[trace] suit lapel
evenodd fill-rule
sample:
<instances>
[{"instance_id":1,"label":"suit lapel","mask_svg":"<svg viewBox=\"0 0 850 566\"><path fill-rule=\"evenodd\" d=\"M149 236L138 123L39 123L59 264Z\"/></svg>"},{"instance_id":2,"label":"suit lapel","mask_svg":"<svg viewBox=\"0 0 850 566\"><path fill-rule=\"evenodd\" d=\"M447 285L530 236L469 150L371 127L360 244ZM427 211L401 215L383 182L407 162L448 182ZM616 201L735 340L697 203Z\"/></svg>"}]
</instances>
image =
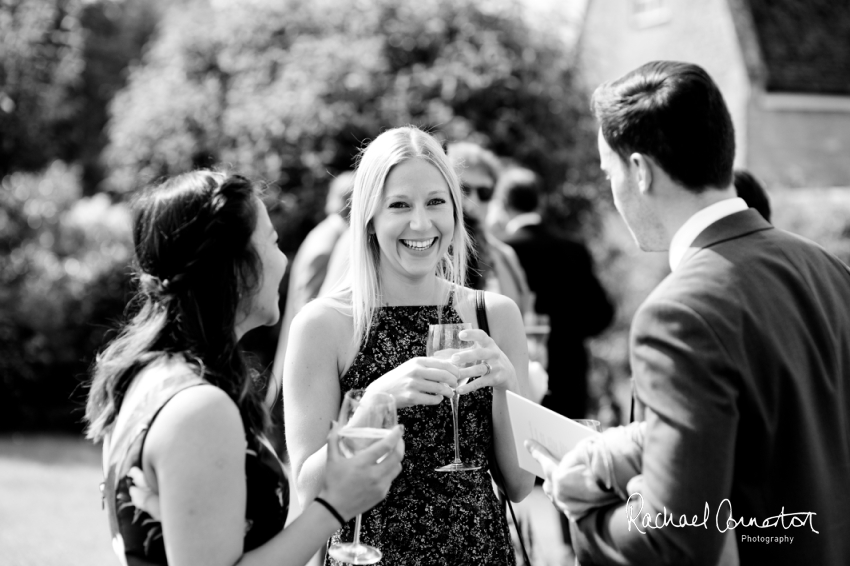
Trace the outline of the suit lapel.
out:
<instances>
[{"instance_id":1,"label":"suit lapel","mask_svg":"<svg viewBox=\"0 0 850 566\"><path fill-rule=\"evenodd\" d=\"M736 239L755 232L774 228L755 209L749 208L747 210L741 211L725 217L712 224L700 233L688 249L679 265L683 265L700 250L729 240Z\"/></svg>"}]
</instances>

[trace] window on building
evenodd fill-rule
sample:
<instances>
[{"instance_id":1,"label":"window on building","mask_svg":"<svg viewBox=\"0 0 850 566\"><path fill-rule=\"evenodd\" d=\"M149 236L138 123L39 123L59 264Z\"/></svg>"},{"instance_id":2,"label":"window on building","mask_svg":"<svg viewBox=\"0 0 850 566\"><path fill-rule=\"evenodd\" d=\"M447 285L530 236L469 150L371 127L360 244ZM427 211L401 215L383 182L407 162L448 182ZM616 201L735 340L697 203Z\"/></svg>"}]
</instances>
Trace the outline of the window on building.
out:
<instances>
[{"instance_id":1,"label":"window on building","mask_svg":"<svg viewBox=\"0 0 850 566\"><path fill-rule=\"evenodd\" d=\"M669 21L671 17L671 13L668 0L632 0L632 20L635 26L639 28L644 28L663 24Z\"/></svg>"}]
</instances>

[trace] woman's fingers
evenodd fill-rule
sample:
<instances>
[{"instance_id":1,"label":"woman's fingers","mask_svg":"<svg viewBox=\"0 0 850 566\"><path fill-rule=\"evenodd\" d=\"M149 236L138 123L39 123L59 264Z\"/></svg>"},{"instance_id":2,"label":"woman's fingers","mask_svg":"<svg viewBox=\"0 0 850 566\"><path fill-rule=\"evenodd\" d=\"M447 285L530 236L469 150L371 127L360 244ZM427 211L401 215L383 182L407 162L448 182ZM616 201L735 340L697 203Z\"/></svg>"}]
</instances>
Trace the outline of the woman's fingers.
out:
<instances>
[{"instance_id":1,"label":"woman's fingers","mask_svg":"<svg viewBox=\"0 0 850 566\"><path fill-rule=\"evenodd\" d=\"M327 440L327 454L328 459L337 458L341 457L339 445L339 430L342 428L337 421L332 421L331 426L331 430L328 435Z\"/></svg>"},{"instance_id":2,"label":"woman's fingers","mask_svg":"<svg viewBox=\"0 0 850 566\"><path fill-rule=\"evenodd\" d=\"M491 361L500 357L501 352L495 344L494 347L479 347L464 349L457 352L450 358L450 361L457 366L466 369L463 365L470 364L481 364L483 359Z\"/></svg>"},{"instance_id":3,"label":"woman's fingers","mask_svg":"<svg viewBox=\"0 0 850 566\"><path fill-rule=\"evenodd\" d=\"M490 345L490 343L494 343L493 339L484 331L480 329L466 329L461 331L458 335L459 338L464 341L471 341L475 342L481 346L486 347Z\"/></svg>"},{"instance_id":4,"label":"woman's fingers","mask_svg":"<svg viewBox=\"0 0 850 566\"><path fill-rule=\"evenodd\" d=\"M403 426L397 424L384 438L376 442L355 456L357 458L367 462L375 463L382 459L392 457L392 454L396 453L396 446L402 437L403 431Z\"/></svg>"},{"instance_id":5,"label":"woman's fingers","mask_svg":"<svg viewBox=\"0 0 850 566\"><path fill-rule=\"evenodd\" d=\"M459 372L455 366L455 373L450 373L442 369L434 368L421 368L416 372L414 373L413 377L424 384L430 383L448 386L449 388L453 388L457 386Z\"/></svg>"},{"instance_id":6,"label":"woman's fingers","mask_svg":"<svg viewBox=\"0 0 850 566\"><path fill-rule=\"evenodd\" d=\"M420 393L441 397L451 398L453 394L453 386L457 386L457 380L455 379L443 381L424 378L424 379L415 379L416 386Z\"/></svg>"},{"instance_id":7,"label":"woman's fingers","mask_svg":"<svg viewBox=\"0 0 850 566\"><path fill-rule=\"evenodd\" d=\"M425 372L432 370L447 372L456 378L458 374L458 366L448 359L442 359L431 357L414 358L418 362L420 371Z\"/></svg>"},{"instance_id":8,"label":"woman's fingers","mask_svg":"<svg viewBox=\"0 0 850 566\"><path fill-rule=\"evenodd\" d=\"M478 359L472 366L460 369L460 379L478 377L488 377L497 371L500 363L495 359Z\"/></svg>"},{"instance_id":9,"label":"woman's fingers","mask_svg":"<svg viewBox=\"0 0 850 566\"><path fill-rule=\"evenodd\" d=\"M396 464L400 465L402 459L403 461L405 445L403 437L400 438L392 449L386 453L384 457L378 460L377 464L383 472L388 468L393 468Z\"/></svg>"},{"instance_id":10,"label":"woman's fingers","mask_svg":"<svg viewBox=\"0 0 850 566\"><path fill-rule=\"evenodd\" d=\"M471 380L462 386L457 388L457 393L460 395L464 395L485 387L496 385L496 381L492 375L485 377L480 377Z\"/></svg>"}]
</instances>

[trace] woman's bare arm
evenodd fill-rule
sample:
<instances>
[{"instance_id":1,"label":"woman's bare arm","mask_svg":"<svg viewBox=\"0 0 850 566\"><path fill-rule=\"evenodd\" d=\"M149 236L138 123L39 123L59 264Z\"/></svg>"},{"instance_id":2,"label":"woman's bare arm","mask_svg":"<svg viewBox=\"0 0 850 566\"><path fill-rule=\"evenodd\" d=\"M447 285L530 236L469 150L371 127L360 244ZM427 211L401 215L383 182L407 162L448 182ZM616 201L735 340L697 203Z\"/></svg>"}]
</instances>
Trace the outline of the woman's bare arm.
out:
<instances>
[{"instance_id":1,"label":"woman's bare arm","mask_svg":"<svg viewBox=\"0 0 850 566\"><path fill-rule=\"evenodd\" d=\"M340 526L336 518L325 508L315 503L307 505L303 513L288 527L259 548L243 555L247 491L245 477L246 442L242 421L235 403L218 387L201 386L187 389L177 394L161 411L151 427L146 440L143 465L145 476L156 493L168 562L175 566L202 564L213 566L252 565L304 565ZM319 492L347 520L373 506L385 497L393 479L400 473L403 448L401 429L349 460L333 448L328 463L329 482L319 481ZM382 454L389 455L378 463Z\"/></svg>"},{"instance_id":2,"label":"woman's bare arm","mask_svg":"<svg viewBox=\"0 0 850 566\"><path fill-rule=\"evenodd\" d=\"M481 338L478 346L487 349L483 356L488 358L492 368L491 374L472 381L457 389L462 395L481 387L493 386L493 404L492 411L495 455L504 479L508 497L513 501L521 501L531 492L534 482L534 475L519 468L507 407L506 392L510 391L527 398L529 394L527 341L522 318L517 306L509 297L487 292L485 302L491 341ZM466 307L461 314L466 320L474 316L474 310L468 306L469 300L465 300ZM485 368L475 366L461 371L477 375ZM481 355L472 352L457 354L472 361ZM483 331L472 329L470 336L484 335Z\"/></svg>"},{"instance_id":3,"label":"woman's bare arm","mask_svg":"<svg viewBox=\"0 0 850 566\"><path fill-rule=\"evenodd\" d=\"M309 501L318 494L324 470L326 457L326 437L333 421L337 418L341 400L339 381L339 360L350 339L344 344L339 343L346 338L344 328L351 325L351 320L334 309L327 299L318 299L305 306L293 320L284 364L283 383L284 413L287 446L300 501Z\"/></svg>"}]
</instances>

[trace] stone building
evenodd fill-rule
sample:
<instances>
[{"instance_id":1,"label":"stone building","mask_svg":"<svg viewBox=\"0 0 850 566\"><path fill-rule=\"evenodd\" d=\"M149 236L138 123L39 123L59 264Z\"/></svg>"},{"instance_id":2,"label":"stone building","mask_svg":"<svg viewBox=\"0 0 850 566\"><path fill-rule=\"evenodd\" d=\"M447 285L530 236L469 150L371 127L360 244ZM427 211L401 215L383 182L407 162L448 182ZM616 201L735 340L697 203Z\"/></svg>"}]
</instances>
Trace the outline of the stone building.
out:
<instances>
[{"instance_id":1,"label":"stone building","mask_svg":"<svg viewBox=\"0 0 850 566\"><path fill-rule=\"evenodd\" d=\"M703 66L718 83L725 96L736 127L737 167L747 167L770 187L850 187L850 0L588 0L577 53L581 75L589 87L615 78L648 61L662 59L689 61Z\"/></svg>"}]
</instances>

